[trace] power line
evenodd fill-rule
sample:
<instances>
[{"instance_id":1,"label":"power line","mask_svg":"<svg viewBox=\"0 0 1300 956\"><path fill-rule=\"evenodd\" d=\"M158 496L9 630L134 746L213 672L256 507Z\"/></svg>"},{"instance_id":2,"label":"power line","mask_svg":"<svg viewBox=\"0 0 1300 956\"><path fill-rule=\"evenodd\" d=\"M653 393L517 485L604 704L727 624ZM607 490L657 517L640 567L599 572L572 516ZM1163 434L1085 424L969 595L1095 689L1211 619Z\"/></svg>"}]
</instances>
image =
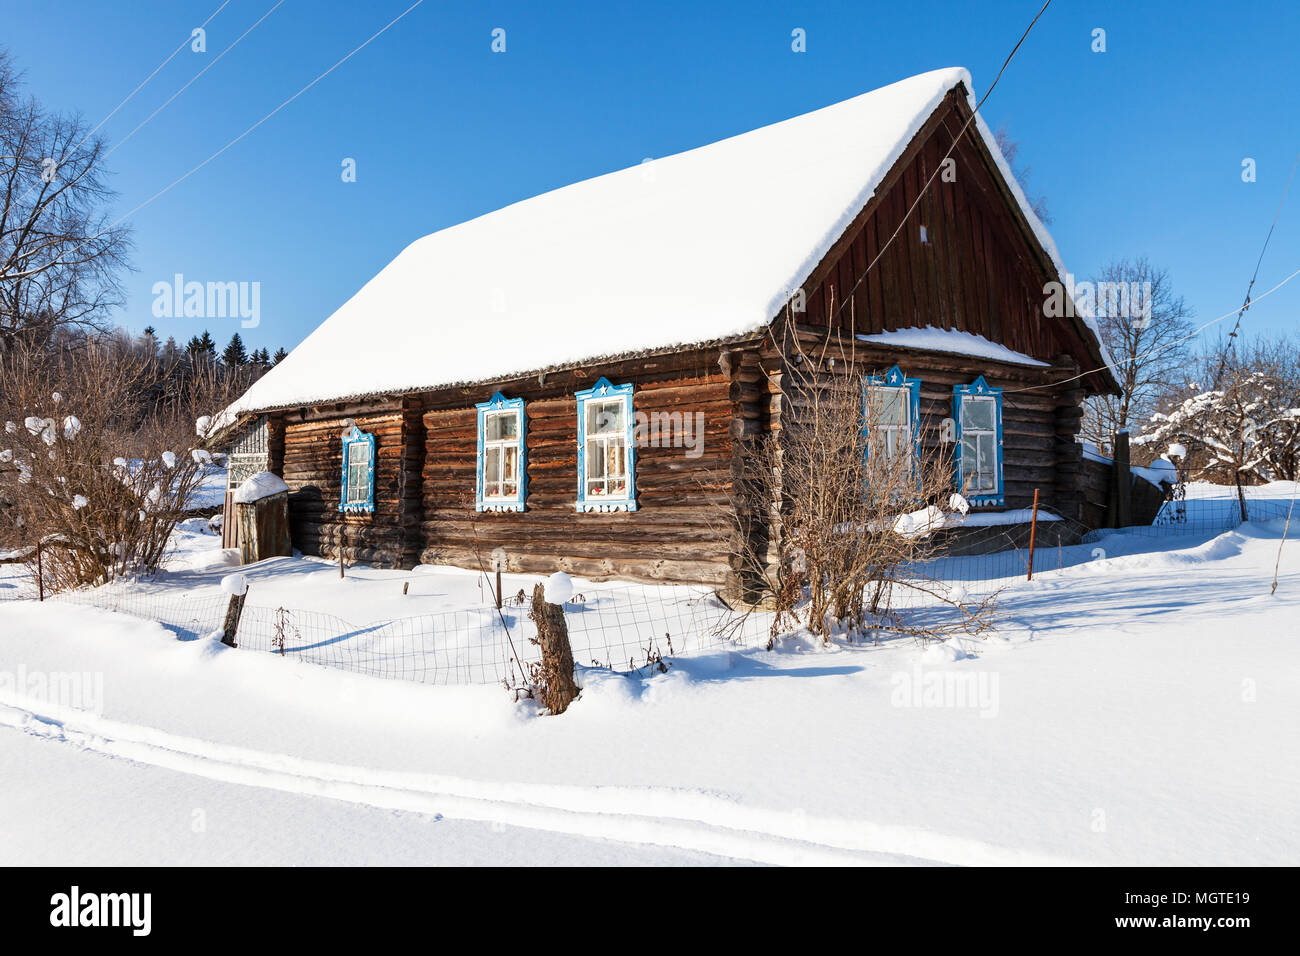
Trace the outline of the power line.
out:
<instances>
[{"instance_id":1,"label":"power line","mask_svg":"<svg viewBox=\"0 0 1300 956\"><path fill-rule=\"evenodd\" d=\"M124 106L191 42L193 34L192 30L190 35L184 40L147 76L97 124L83 137L70 152L75 153ZM232 0L225 0L200 24L199 29L205 28ZM32 183L16 202L21 203L36 185ZM88 167L81 175L88 171Z\"/></svg>"},{"instance_id":2,"label":"power line","mask_svg":"<svg viewBox=\"0 0 1300 956\"><path fill-rule=\"evenodd\" d=\"M103 159L105 159L134 136L142 128L160 113L195 82L211 69L228 53L282 5L286 0L278 0L264 14L180 88L176 91L124 137L105 153Z\"/></svg>"},{"instance_id":3,"label":"power line","mask_svg":"<svg viewBox=\"0 0 1300 956\"><path fill-rule=\"evenodd\" d=\"M1117 368L1119 363L1111 363L1100 367L1083 371L1069 378L1041 384L1012 389L1007 387L1003 394L1027 391L1043 388L1052 388L1075 381L1104 370ZM1206 329L1239 313L1237 309L1233 309L1202 325L1189 334L1153 351L1149 355L1154 355L1187 342L1201 334ZM1274 293L1300 275L1300 268L1285 277L1270 289L1256 297L1253 301L1258 301Z\"/></svg>"},{"instance_id":4,"label":"power line","mask_svg":"<svg viewBox=\"0 0 1300 956\"><path fill-rule=\"evenodd\" d=\"M200 170L238 143L372 42L424 2L424 0L416 0L410 6L363 42L276 107L204 160L115 220L94 236L84 240L66 253L61 254L60 258L74 253L82 246L97 239L159 198Z\"/></svg>"},{"instance_id":5,"label":"power line","mask_svg":"<svg viewBox=\"0 0 1300 956\"><path fill-rule=\"evenodd\" d=\"M1243 302L1232 331L1229 335L1227 346L1223 351L1219 368L1216 373L1213 384L1217 389L1226 368L1228 354L1235 344L1235 339L1238 334L1242 319L1252 303L1251 294L1258 275L1259 269L1277 223L1297 167L1300 163L1300 152L1298 152L1271 224L1262 247Z\"/></svg>"},{"instance_id":6,"label":"power line","mask_svg":"<svg viewBox=\"0 0 1300 956\"><path fill-rule=\"evenodd\" d=\"M237 136L197 165L138 205L107 227L111 229L175 187L203 168L239 142L323 79L424 2L424 0L416 0L409 7L361 44Z\"/></svg>"},{"instance_id":7,"label":"power line","mask_svg":"<svg viewBox=\"0 0 1300 956\"><path fill-rule=\"evenodd\" d=\"M82 143L101 128L183 49L192 42L193 32L138 85L108 114L88 133ZM232 0L225 0L220 5L197 29L204 29Z\"/></svg>"}]
</instances>

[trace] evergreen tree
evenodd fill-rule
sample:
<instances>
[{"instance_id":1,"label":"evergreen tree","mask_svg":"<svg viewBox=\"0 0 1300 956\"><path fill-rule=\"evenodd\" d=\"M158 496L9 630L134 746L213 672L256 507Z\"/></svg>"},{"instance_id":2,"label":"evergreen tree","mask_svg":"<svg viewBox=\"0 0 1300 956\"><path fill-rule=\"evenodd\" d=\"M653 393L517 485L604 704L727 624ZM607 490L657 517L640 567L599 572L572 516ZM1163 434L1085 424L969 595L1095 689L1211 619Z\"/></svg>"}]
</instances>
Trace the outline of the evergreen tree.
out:
<instances>
[{"instance_id":1,"label":"evergreen tree","mask_svg":"<svg viewBox=\"0 0 1300 956\"><path fill-rule=\"evenodd\" d=\"M249 358L240 334L235 332L222 354L222 360L227 366L232 367L248 364Z\"/></svg>"},{"instance_id":2,"label":"evergreen tree","mask_svg":"<svg viewBox=\"0 0 1300 956\"><path fill-rule=\"evenodd\" d=\"M273 364L279 364L283 359L287 357L287 352L282 348L278 348L273 357Z\"/></svg>"},{"instance_id":3,"label":"evergreen tree","mask_svg":"<svg viewBox=\"0 0 1300 956\"><path fill-rule=\"evenodd\" d=\"M198 340L199 346L199 350L208 358L215 356L215 343L206 328Z\"/></svg>"}]
</instances>

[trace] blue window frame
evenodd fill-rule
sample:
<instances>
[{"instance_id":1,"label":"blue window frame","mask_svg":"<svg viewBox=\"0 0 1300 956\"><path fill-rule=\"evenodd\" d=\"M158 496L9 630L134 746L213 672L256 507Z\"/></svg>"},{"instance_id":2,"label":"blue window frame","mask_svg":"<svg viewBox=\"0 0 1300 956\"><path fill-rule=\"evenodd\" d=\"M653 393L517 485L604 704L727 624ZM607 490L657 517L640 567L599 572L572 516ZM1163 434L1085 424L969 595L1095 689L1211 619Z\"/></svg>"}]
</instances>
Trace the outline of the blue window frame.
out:
<instances>
[{"instance_id":1,"label":"blue window frame","mask_svg":"<svg viewBox=\"0 0 1300 956\"><path fill-rule=\"evenodd\" d=\"M354 425L342 436L342 478L339 510L345 512L356 512L373 513L374 506L375 435L362 432Z\"/></svg>"},{"instance_id":2,"label":"blue window frame","mask_svg":"<svg viewBox=\"0 0 1300 956\"><path fill-rule=\"evenodd\" d=\"M527 483L526 440L526 419L523 398L507 399L497 391L488 402L477 404L477 442L475 511L521 512L525 510Z\"/></svg>"},{"instance_id":3,"label":"blue window frame","mask_svg":"<svg viewBox=\"0 0 1300 956\"><path fill-rule=\"evenodd\" d=\"M577 435L578 495L574 507L580 512L637 511L635 484L635 443L631 383L615 386L603 377L592 388L577 392Z\"/></svg>"},{"instance_id":4,"label":"blue window frame","mask_svg":"<svg viewBox=\"0 0 1300 956\"><path fill-rule=\"evenodd\" d=\"M906 448L914 457L919 447L920 434L919 423L919 395L921 380L906 377L896 364L882 376L870 375L864 379L864 413L867 427L877 430L883 446L890 457Z\"/></svg>"},{"instance_id":5,"label":"blue window frame","mask_svg":"<svg viewBox=\"0 0 1300 956\"><path fill-rule=\"evenodd\" d=\"M953 386L953 416L955 431L954 478L961 492L973 506L1003 506L1005 502L1003 475L1002 389L990 387L981 375L972 384Z\"/></svg>"}]
</instances>

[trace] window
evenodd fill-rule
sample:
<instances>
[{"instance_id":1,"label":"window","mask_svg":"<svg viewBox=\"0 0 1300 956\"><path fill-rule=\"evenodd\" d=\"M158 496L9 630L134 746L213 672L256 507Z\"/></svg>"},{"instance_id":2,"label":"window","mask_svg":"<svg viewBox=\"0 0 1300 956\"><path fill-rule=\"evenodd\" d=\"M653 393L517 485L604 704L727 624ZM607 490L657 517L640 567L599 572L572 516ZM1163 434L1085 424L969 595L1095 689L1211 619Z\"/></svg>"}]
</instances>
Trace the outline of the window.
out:
<instances>
[{"instance_id":1,"label":"window","mask_svg":"<svg viewBox=\"0 0 1300 956\"><path fill-rule=\"evenodd\" d=\"M633 438L632 385L613 386L603 377L590 389L577 393L578 439L578 498L574 506L579 512L636 511L635 482L635 450Z\"/></svg>"},{"instance_id":2,"label":"window","mask_svg":"<svg viewBox=\"0 0 1300 956\"><path fill-rule=\"evenodd\" d=\"M342 485L339 511L374 512L374 484L375 440L373 435L361 432L354 424L342 437Z\"/></svg>"},{"instance_id":3,"label":"window","mask_svg":"<svg viewBox=\"0 0 1300 956\"><path fill-rule=\"evenodd\" d=\"M962 493L974 505L1004 505L1002 454L1002 389L989 387L982 376L970 385L954 387L954 420L956 424L956 478Z\"/></svg>"},{"instance_id":4,"label":"window","mask_svg":"<svg viewBox=\"0 0 1300 956\"><path fill-rule=\"evenodd\" d=\"M919 379L908 379L896 365L883 376L867 376L864 392L866 426L876 430L877 447L883 447L890 460L900 453L914 453L917 435L916 428L919 417Z\"/></svg>"},{"instance_id":5,"label":"window","mask_svg":"<svg viewBox=\"0 0 1300 956\"><path fill-rule=\"evenodd\" d=\"M476 474L476 511L523 511L526 494L526 427L523 398L507 399L497 392L490 401L476 405L478 424L478 444Z\"/></svg>"}]
</instances>

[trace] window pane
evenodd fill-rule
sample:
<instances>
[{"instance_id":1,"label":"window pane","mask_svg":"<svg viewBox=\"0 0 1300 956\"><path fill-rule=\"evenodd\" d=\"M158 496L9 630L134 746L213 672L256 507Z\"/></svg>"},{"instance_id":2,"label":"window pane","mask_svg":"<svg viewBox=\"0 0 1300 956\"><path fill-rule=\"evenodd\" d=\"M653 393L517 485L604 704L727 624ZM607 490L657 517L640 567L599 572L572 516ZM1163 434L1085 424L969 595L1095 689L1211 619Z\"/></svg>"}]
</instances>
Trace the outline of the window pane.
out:
<instances>
[{"instance_id":1,"label":"window pane","mask_svg":"<svg viewBox=\"0 0 1300 956\"><path fill-rule=\"evenodd\" d=\"M502 476L504 480L514 481L518 476L518 450L516 445L508 445L504 447L504 460Z\"/></svg>"},{"instance_id":2,"label":"window pane","mask_svg":"<svg viewBox=\"0 0 1300 956\"><path fill-rule=\"evenodd\" d=\"M964 478L978 472L979 468L979 451L975 434L963 434L961 444L961 471Z\"/></svg>"},{"instance_id":3,"label":"window pane","mask_svg":"<svg viewBox=\"0 0 1300 956\"><path fill-rule=\"evenodd\" d=\"M974 429L992 431L995 427L995 412L993 400L968 398L961 401L962 429Z\"/></svg>"},{"instance_id":4,"label":"window pane","mask_svg":"<svg viewBox=\"0 0 1300 956\"><path fill-rule=\"evenodd\" d=\"M598 439L588 440L585 458L586 462L586 472L589 479L603 478L605 474L604 441Z\"/></svg>"},{"instance_id":5,"label":"window pane","mask_svg":"<svg viewBox=\"0 0 1300 956\"><path fill-rule=\"evenodd\" d=\"M620 436L619 438L609 439L606 444L606 466L605 473L611 476L623 476L626 470L625 439Z\"/></svg>"},{"instance_id":6,"label":"window pane","mask_svg":"<svg viewBox=\"0 0 1300 956\"><path fill-rule=\"evenodd\" d=\"M908 390L888 387L873 387L868 389L868 409L871 421L877 426L896 425L908 425Z\"/></svg>"},{"instance_id":7,"label":"window pane","mask_svg":"<svg viewBox=\"0 0 1300 956\"><path fill-rule=\"evenodd\" d=\"M625 402L620 399L618 400L596 402L588 401L586 405L586 430L588 435L620 433L626 431Z\"/></svg>"},{"instance_id":8,"label":"window pane","mask_svg":"<svg viewBox=\"0 0 1300 956\"><path fill-rule=\"evenodd\" d=\"M986 490L994 490L996 483L996 439L994 434L988 433L976 436L980 452L980 472L984 482L982 487Z\"/></svg>"},{"instance_id":9,"label":"window pane","mask_svg":"<svg viewBox=\"0 0 1300 956\"><path fill-rule=\"evenodd\" d=\"M501 461L501 446L490 446L485 449L484 464L484 491L486 497L495 497L500 495L498 483L500 477Z\"/></svg>"},{"instance_id":10,"label":"window pane","mask_svg":"<svg viewBox=\"0 0 1300 956\"><path fill-rule=\"evenodd\" d=\"M518 416L514 411L505 413L493 413L486 416L486 432L485 439L489 441L509 439L513 439L517 437Z\"/></svg>"}]
</instances>

